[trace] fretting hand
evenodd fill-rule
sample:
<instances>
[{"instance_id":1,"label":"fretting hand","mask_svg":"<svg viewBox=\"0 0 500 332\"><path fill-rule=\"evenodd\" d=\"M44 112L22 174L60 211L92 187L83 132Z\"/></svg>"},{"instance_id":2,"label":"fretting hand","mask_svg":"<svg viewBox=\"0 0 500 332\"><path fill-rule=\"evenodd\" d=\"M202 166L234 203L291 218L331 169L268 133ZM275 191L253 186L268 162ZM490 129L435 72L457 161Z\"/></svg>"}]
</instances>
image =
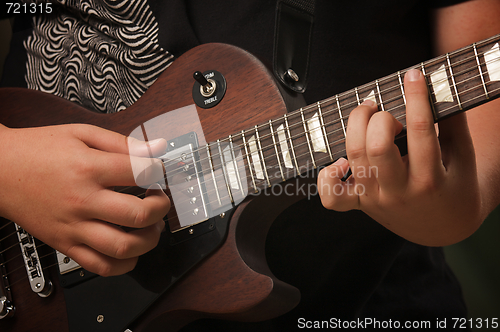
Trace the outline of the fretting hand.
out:
<instances>
[{"instance_id":1,"label":"fretting hand","mask_svg":"<svg viewBox=\"0 0 500 332\"><path fill-rule=\"evenodd\" d=\"M481 223L481 198L478 181L473 143L469 133L465 114L459 114L439 124L439 138L436 133L424 78L420 71L410 70L405 77L406 108L408 155L402 158L393 138L402 130L402 126L389 112L376 112L377 108L373 102L366 102L350 113L346 138L347 157L349 161L342 159L321 171L318 180L318 186L323 205L327 208L342 211L354 209L362 210L391 231L411 241L425 245L447 245L459 241L473 233ZM345 182L341 182L341 175L345 173L350 165L352 176Z\"/></svg>"}]
</instances>

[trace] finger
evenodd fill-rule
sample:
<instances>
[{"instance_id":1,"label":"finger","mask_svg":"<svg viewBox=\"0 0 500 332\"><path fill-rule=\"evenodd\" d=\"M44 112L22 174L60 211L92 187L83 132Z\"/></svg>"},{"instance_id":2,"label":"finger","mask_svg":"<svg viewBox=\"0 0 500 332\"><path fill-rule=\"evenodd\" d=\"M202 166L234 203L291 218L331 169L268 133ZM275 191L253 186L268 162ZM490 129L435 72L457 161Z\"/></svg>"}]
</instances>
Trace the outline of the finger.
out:
<instances>
[{"instance_id":1,"label":"finger","mask_svg":"<svg viewBox=\"0 0 500 332\"><path fill-rule=\"evenodd\" d=\"M165 139L161 138L154 140L146 142L138 140L132 137L128 137L127 142L130 155L142 157L157 157L162 155L166 153L167 147L167 142Z\"/></svg>"},{"instance_id":2,"label":"finger","mask_svg":"<svg viewBox=\"0 0 500 332\"><path fill-rule=\"evenodd\" d=\"M408 147L409 169L411 175L423 178L433 177L438 173L442 166L440 149L434 125L433 114L429 103L427 85L425 80L421 72L417 70L409 70L405 76L406 114Z\"/></svg>"},{"instance_id":3,"label":"finger","mask_svg":"<svg viewBox=\"0 0 500 332\"><path fill-rule=\"evenodd\" d=\"M95 165L95 169L99 183L106 187L119 186L139 186L143 188L149 188L150 185L156 182L164 183L165 172L164 171L163 163L160 159L131 156L115 153L111 153L100 151L94 151L91 162Z\"/></svg>"},{"instance_id":4,"label":"finger","mask_svg":"<svg viewBox=\"0 0 500 332\"><path fill-rule=\"evenodd\" d=\"M475 174L476 170L475 163L475 152L472 140L469 131L466 114L462 113L449 118L439 123L439 140L441 148L443 164L447 170L454 169L461 172L461 174Z\"/></svg>"},{"instance_id":5,"label":"finger","mask_svg":"<svg viewBox=\"0 0 500 332\"><path fill-rule=\"evenodd\" d=\"M167 213L170 207L170 202L166 194L156 185L156 189L149 189L146 193L146 197L142 199L132 195L115 192L107 189L98 191L88 201L86 205L86 217L90 219L97 219L109 222L118 225L136 228L141 228L149 226L162 219Z\"/></svg>"},{"instance_id":6,"label":"finger","mask_svg":"<svg viewBox=\"0 0 500 332\"><path fill-rule=\"evenodd\" d=\"M78 241L83 243L101 253L107 256L118 259L127 259L140 256L153 249L158 243L161 232L165 225L161 219L154 224L145 228L137 229L127 232L120 228L113 225L96 220L92 221L84 221L79 223L78 228Z\"/></svg>"},{"instance_id":7,"label":"finger","mask_svg":"<svg viewBox=\"0 0 500 332\"><path fill-rule=\"evenodd\" d=\"M355 193L352 181L342 181L342 179L347 173L349 169L349 162L343 158L339 158L336 162L320 171L317 182L321 201L323 206L328 209L339 211L346 211L359 208L359 203L358 197Z\"/></svg>"},{"instance_id":8,"label":"finger","mask_svg":"<svg viewBox=\"0 0 500 332\"><path fill-rule=\"evenodd\" d=\"M370 120L367 132L367 154L369 162L369 169L365 171L367 177L376 179L382 191L394 193L405 189L407 180L406 167L402 159L398 148L394 142L395 136L401 131L403 126L389 112L377 112Z\"/></svg>"},{"instance_id":9,"label":"finger","mask_svg":"<svg viewBox=\"0 0 500 332\"><path fill-rule=\"evenodd\" d=\"M71 127L76 136L90 147L99 150L124 154L127 154L144 157L148 157L159 156L166 152L167 146L166 140L161 138L147 142L141 141L131 137L127 137L118 133L95 126L89 125L76 124Z\"/></svg>"},{"instance_id":10,"label":"finger","mask_svg":"<svg viewBox=\"0 0 500 332\"><path fill-rule=\"evenodd\" d=\"M366 100L359 106L350 113L346 137L346 149L347 155L353 176L355 178L357 183L362 182L366 182L369 180L365 178L357 178L357 174L363 174L364 170L366 170L369 164L368 158L366 152L366 132L371 117L377 110L376 103L370 100Z\"/></svg>"},{"instance_id":11,"label":"finger","mask_svg":"<svg viewBox=\"0 0 500 332\"><path fill-rule=\"evenodd\" d=\"M128 154L129 152L126 136L122 135L118 133L95 126L80 124L75 124L70 127L74 135L91 148L104 151L124 154Z\"/></svg>"},{"instance_id":12,"label":"finger","mask_svg":"<svg viewBox=\"0 0 500 332\"><path fill-rule=\"evenodd\" d=\"M145 158L130 156L130 163L134 177L135 185L143 188L147 188L151 185L156 182L161 183L165 188L165 178L166 174L163 162L159 159L149 158Z\"/></svg>"},{"instance_id":13,"label":"finger","mask_svg":"<svg viewBox=\"0 0 500 332\"><path fill-rule=\"evenodd\" d=\"M69 249L66 254L74 260L86 270L105 277L119 275L126 273L134 269L137 263L138 258L136 257L122 260L113 258L105 255L85 245L81 244L81 245L74 246Z\"/></svg>"}]
</instances>

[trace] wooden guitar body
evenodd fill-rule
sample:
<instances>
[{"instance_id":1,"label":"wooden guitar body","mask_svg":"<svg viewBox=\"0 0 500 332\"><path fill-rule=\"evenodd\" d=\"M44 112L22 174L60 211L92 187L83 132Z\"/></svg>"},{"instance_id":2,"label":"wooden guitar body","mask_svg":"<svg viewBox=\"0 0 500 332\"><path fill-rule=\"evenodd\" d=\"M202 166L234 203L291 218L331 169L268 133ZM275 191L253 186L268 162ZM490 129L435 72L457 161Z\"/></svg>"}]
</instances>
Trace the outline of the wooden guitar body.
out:
<instances>
[{"instance_id":1,"label":"wooden guitar body","mask_svg":"<svg viewBox=\"0 0 500 332\"><path fill-rule=\"evenodd\" d=\"M300 295L297 289L276 279L269 270L265 260L264 247L267 231L274 218L286 207L302 197L268 197L254 196L247 198L233 210L219 216L213 223L216 229L196 237L196 229L191 246L189 235L183 235L181 257L170 257L165 261L157 261L164 253L158 252L174 243L169 236L162 237L154 257L139 264L130 276L105 278L94 276L77 281L63 287L57 267L46 268L54 287L53 295L43 299L30 290L24 268L14 241L2 243L3 250L9 246L14 248L4 253L4 261L15 260L5 263L12 302L17 307L14 317L0 320L1 332L47 331L124 331L127 327L134 331L176 330L192 320L204 317L244 320L265 320L287 312L298 303ZM149 140L158 136L169 140L195 131L201 146L284 114L286 110L285 102L272 77L260 62L246 52L228 45L208 44L194 49L177 59L137 102L124 111L113 114L99 114L88 111L68 101L45 93L23 89L0 89L0 111L1 123L9 127L29 127L77 123L91 124L127 135L151 119L161 118L161 123L148 130ZM218 105L207 110L194 105L192 94L194 71L215 70L223 74L227 83L227 91ZM195 252L193 260L174 275L168 275L169 265L183 265L178 262L186 252ZM106 314L104 304L117 296L122 296L116 303L116 316L130 316L124 321L114 321L114 313ZM162 279L162 273L169 282L152 285L153 290L143 287L145 275L158 273L154 280ZM218 233L218 242L199 254L195 254L204 237L208 242L214 233ZM0 229L0 239L8 235L7 228ZM130 284L141 284L135 289L128 290ZM139 277L133 274L140 268ZM137 300L144 295L147 300ZM101 295L110 291L110 296ZM8 271L20 267L16 272ZM147 266L150 261L155 266Z\"/></svg>"}]
</instances>

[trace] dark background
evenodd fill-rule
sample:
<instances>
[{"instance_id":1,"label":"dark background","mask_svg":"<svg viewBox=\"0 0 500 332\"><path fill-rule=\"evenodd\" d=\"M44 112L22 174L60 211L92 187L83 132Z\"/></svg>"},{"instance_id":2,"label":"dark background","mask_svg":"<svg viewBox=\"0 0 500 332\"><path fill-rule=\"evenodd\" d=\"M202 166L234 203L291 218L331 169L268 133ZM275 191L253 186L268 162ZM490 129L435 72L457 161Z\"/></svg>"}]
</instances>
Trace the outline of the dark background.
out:
<instances>
[{"instance_id":1,"label":"dark background","mask_svg":"<svg viewBox=\"0 0 500 332\"><path fill-rule=\"evenodd\" d=\"M500 207L493 212L478 231L474 235L458 244L445 248L448 261L457 275L461 282L471 318L480 318L485 319L500 318ZM8 19L0 20L0 78L2 73L4 59L8 51L11 31L11 23Z\"/></svg>"}]
</instances>

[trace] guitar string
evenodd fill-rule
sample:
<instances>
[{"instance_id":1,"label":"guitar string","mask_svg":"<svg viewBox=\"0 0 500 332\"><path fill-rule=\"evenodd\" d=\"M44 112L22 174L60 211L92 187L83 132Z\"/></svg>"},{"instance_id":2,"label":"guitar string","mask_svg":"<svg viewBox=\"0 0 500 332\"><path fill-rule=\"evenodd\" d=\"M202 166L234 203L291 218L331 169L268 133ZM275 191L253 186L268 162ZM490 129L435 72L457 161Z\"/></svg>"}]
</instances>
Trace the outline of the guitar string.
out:
<instances>
[{"instance_id":1,"label":"guitar string","mask_svg":"<svg viewBox=\"0 0 500 332\"><path fill-rule=\"evenodd\" d=\"M15 232L10 233L6 236L4 238L0 239L0 243L11 236L12 236L18 233L18 230L13 231ZM7 224L2 227L3 228L5 227L9 224ZM0 251L0 254L4 253L2 252L4 251Z\"/></svg>"},{"instance_id":2,"label":"guitar string","mask_svg":"<svg viewBox=\"0 0 500 332\"><path fill-rule=\"evenodd\" d=\"M0 242L1 243L6 239L11 236L15 235L19 232L16 230L8 235L1 239ZM19 242L7 248L0 252L0 254L1 254L19 245L20 241ZM341 139L330 143L330 145L335 144L336 144L345 140L346 139ZM176 218L179 219L180 214L176 214L178 215L172 216L170 216L171 219L173 217L174 222ZM402 107L405 105L397 105L396 107L389 110L387 111L392 111L396 108ZM323 158L324 159L328 160L330 158L328 156L320 158L320 161L323 162ZM303 154L298 156L298 158L308 155L307 151L306 153ZM337 155L341 153L341 152L345 152L345 149L337 151ZM2 229L8 225L13 222L9 222L8 224L2 226L1 229ZM221 197L223 200L224 198L228 199L229 195ZM325 123L325 124L321 126L325 126L325 127L329 125L329 123ZM206 194L210 196L211 193L207 191ZM216 201L211 201L208 203L212 204ZM401 115L400 118L404 117L404 115ZM262 180L261 183L262 183L266 181ZM247 178L248 181L248 175L246 178ZM140 196L142 195L137 195ZM2 265L1 263L0 266Z\"/></svg>"},{"instance_id":3,"label":"guitar string","mask_svg":"<svg viewBox=\"0 0 500 332\"><path fill-rule=\"evenodd\" d=\"M2 275L2 278L6 278L11 274L16 271L25 267L24 264L9 270L9 272ZM0 264L0 266L6 267L6 264L14 259L19 257L22 256L22 251L21 253L10 259ZM18 233L18 231L16 230L0 240L0 244L1 243L7 238ZM2 254L8 250L18 246L20 244L18 243L17 243L0 252L0 254ZM26 278L25 278L11 282L9 280L9 284L6 288L10 287L15 284L21 280L25 280ZM53 264L43 268L44 270L53 266L58 265L60 264L58 263L54 263L56 264ZM46 255L40 257L40 260L48 256L49 255L53 255L53 253ZM2 226L0 229L6 228L8 224L13 223L11 222ZM395 108L399 108L405 105L397 105ZM42 245L38 245L37 248L38 249L44 245L43 243ZM321 125L327 127L328 123ZM389 112L394 110L394 107L393 109L388 110ZM401 117L405 116L404 115L404 114L400 116ZM307 156L307 153L303 154ZM341 141L345 140L346 139L342 139Z\"/></svg>"},{"instance_id":4,"label":"guitar string","mask_svg":"<svg viewBox=\"0 0 500 332\"><path fill-rule=\"evenodd\" d=\"M338 140L328 144L332 145L336 144L345 140L343 137L341 140ZM404 107L403 103L393 108L388 110L388 111L392 111L396 108ZM307 151L303 154L298 156L298 158L305 156L309 156L309 152ZM266 184L268 182L265 180L261 180L259 183L259 188L262 183ZM341 150L335 152L338 156L341 152L345 152L345 149ZM329 156L327 156L320 158L322 162L325 158L328 162ZM472 100L477 98L481 98L481 96L477 96L477 97L470 99L464 102L468 102ZM405 117L405 114L403 114L398 117L395 119L400 119ZM243 177L243 179L249 180L249 176L245 176L247 177ZM479 87L474 87L470 89L469 90L477 89ZM269 158L276 158L276 156L269 156ZM442 111L440 111L440 113L446 111L446 109ZM215 201L216 200L209 202L210 203L214 203ZM274 179L279 179L279 177L275 177ZM324 125L325 126L329 125L328 124L328 123ZM467 91L462 92L465 93L469 91ZM452 107L448 109L455 108L453 107ZM220 175L221 179L224 180ZM222 198L226 198L228 197L224 197ZM492 92L494 91L493 89ZM303 143L306 144L308 143Z\"/></svg>"},{"instance_id":5,"label":"guitar string","mask_svg":"<svg viewBox=\"0 0 500 332\"><path fill-rule=\"evenodd\" d=\"M265 147L260 149L262 153L263 151L264 153L267 148L267 150L272 149L277 147L278 143L274 143ZM335 121L325 123L320 125L320 129L326 128L325 127L335 123L338 123L336 119ZM462 81L457 84L463 84L467 82L469 80L475 79L481 76L481 74L477 75ZM395 100L402 98L402 95L401 95L385 101L386 105L387 104ZM323 115L327 116L330 113L336 113L335 107L334 109L333 107L331 111L330 112L327 108ZM289 140L295 139L299 136L305 136L305 132L300 134L286 139ZM383 91L380 93L388 91L389 90L399 89L399 86L395 86ZM339 142L343 141L345 139L341 139L328 144L332 145L336 144ZM389 112L393 111L396 108L402 107L404 105L399 105L394 108L386 110ZM271 158L275 159L277 157L275 156L269 156L265 157L264 155L264 163L266 158L270 159ZM483 86L480 84L468 90L470 90L480 88ZM462 71L462 72L454 74L456 76L464 74L467 71ZM307 152L303 154L298 156L298 158L299 158L309 154ZM334 131L332 132L328 132L326 136L331 135L336 132ZM445 110L441 111L442 112L456 107L456 105ZM299 122L294 124L299 126L303 124ZM243 160L246 157L244 153L243 152L242 156ZM342 151L337 151L336 154L340 154L338 153L346 150L340 150ZM344 119L348 119L350 117L347 115ZM223 175L220 175L220 179L223 180L225 179L222 179ZM211 193L207 191L206 193L207 195L211 194ZM469 91L464 91L460 93L466 93ZM308 144L305 142L301 144L302 145ZM344 107L349 107L349 105L344 105ZM136 195L139 197L145 194L140 194L142 195ZM246 180L250 179L247 175ZM17 233L18 232L13 232L12 235ZM295 147L299 148L300 144ZM245 167L243 164L243 168L245 171ZM5 225L0 228L1 229L6 226ZM404 116L399 116L400 119ZM265 182L264 180L259 183L261 183ZM339 129L335 131L339 131L342 129ZM461 61L465 63L465 60ZM466 102L471 101L469 100L467 101L463 101ZM354 101L351 105L355 103ZM265 138L264 138L261 140L265 140ZM265 137L266 135L261 136ZM221 197L224 198L228 198L226 197ZM238 169L242 169L240 168L238 167ZM476 59L475 56L474 59ZM318 106L321 107L321 105ZM268 136L272 134L267 135ZM0 242L1 243L3 239ZM490 91L493 92L495 91ZM218 189L213 189L216 190ZM209 202L212 203L214 202Z\"/></svg>"},{"instance_id":6,"label":"guitar string","mask_svg":"<svg viewBox=\"0 0 500 332\"><path fill-rule=\"evenodd\" d=\"M270 156L266 156L264 153L270 149L276 149L279 144L278 142L274 142L266 146L259 148L258 150L263 153L263 161L265 162L271 159L275 162L276 157L273 152ZM338 123L338 119L334 121L325 123L320 125L320 127L315 129L322 129L332 124ZM384 103L388 104L394 101L402 98L402 95L389 99L385 100ZM301 133L297 135L286 139L289 141L295 139L300 136L301 138L305 137L305 133ZM336 113L336 109L329 110L327 108L323 115L327 117L329 113ZM183 173L182 167L167 174L167 176L173 174L174 172L179 173ZM265 134L260 137L264 137L260 141L264 141L270 137L273 133ZM342 130L342 128L336 129L338 130L327 132L326 136L331 135ZM464 84L468 81L476 78L479 76L475 76L460 82L459 84ZM386 111L390 112L394 111L394 109L405 105L399 105L396 107ZM241 158L244 159L248 156L243 152ZM335 141L328 144L331 145L338 143L340 141ZM481 85L474 87L473 89L481 88ZM395 118L398 119L402 118L404 116L399 116ZM300 123L295 124L301 126L304 124L299 122ZM460 93L465 93L470 92L466 90ZM463 72L455 74L458 75L465 73ZM391 88L392 89L399 89L399 87ZM299 149L300 144L295 146ZM348 116L347 116L342 119L348 119ZM304 145L308 143L306 142L301 144ZM237 147L242 145L235 144ZM278 163L275 167L276 166L280 166ZM304 154L308 154L307 152Z\"/></svg>"},{"instance_id":7,"label":"guitar string","mask_svg":"<svg viewBox=\"0 0 500 332\"><path fill-rule=\"evenodd\" d=\"M4 228L8 226L8 224L6 224L0 227L0 231ZM0 241L1 243L1 239Z\"/></svg>"},{"instance_id":8,"label":"guitar string","mask_svg":"<svg viewBox=\"0 0 500 332\"><path fill-rule=\"evenodd\" d=\"M481 84L477 86L473 87L462 92L463 93L467 93L471 91L476 89L481 88ZM467 99L469 100L464 100L464 102L469 102L475 99L482 98L484 98L480 95L473 98ZM438 113L442 113L451 109L456 108L456 106L452 106L438 112ZM344 138L340 140L332 143L330 143L330 145L338 143L340 141L344 141ZM403 113L402 115L398 117L400 119L406 116ZM495 90L490 90L490 92L494 92L499 89L493 89ZM401 105L396 106L397 108L405 106L401 104ZM337 151L337 155L339 152L343 152L346 150L344 149L345 150ZM265 183L267 181L263 180L262 179L261 183ZM394 108L389 110L389 111L393 111L395 109ZM308 155L309 153L307 152L303 155ZM328 159L328 157L324 157L323 159ZM272 158L277 158L274 156L272 156ZM246 178L248 179L248 175Z\"/></svg>"},{"instance_id":9,"label":"guitar string","mask_svg":"<svg viewBox=\"0 0 500 332\"><path fill-rule=\"evenodd\" d=\"M294 116L298 116L301 110L306 112L312 108L321 107L321 103L325 104L333 101L333 97L318 103L318 106L312 104L303 108L295 113L296 114L291 113L287 115L290 118ZM402 84L398 84L376 93L381 96L384 93L388 93L388 91L399 90ZM381 85L385 84L384 80L387 81L391 81L399 77L399 73L378 80ZM452 65L457 66L469 61L474 61L478 58L474 57L465 58ZM260 126L260 130L267 130L268 123L258 125L255 131L258 131ZM436 81L432 83L428 83L429 87L443 82L448 79L446 77L445 79ZM456 76L462 75L476 68L466 69L468 70L452 74ZM481 74L480 74L460 82L456 85L462 84L469 80L481 77ZM261 135L260 140L262 141L272 136L272 133ZM382 103L387 104L402 97L402 95L385 101ZM288 129L293 129L294 126L302 126L303 122L300 121L288 127ZM267 148L272 148L278 145L277 143L262 148L258 148L259 152ZM356 101L345 105L343 105L345 109L356 105ZM336 113L338 109L336 111L333 107L332 111L327 111L322 115L327 116L331 113ZM334 120L338 123L343 120L348 119L348 114L347 116ZM228 143L229 137L220 141L220 143ZM275 125L277 121L283 121L280 117L279 119L271 120L271 126L274 120ZM372 83L368 83L369 90L373 90ZM237 138L242 134L238 133L231 136ZM182 167L169 173L181 171L182 173ZM193 153L202 151L202 149L193 150ZM172 163L173 165L181 160L173 160ZM213 156L221 157L220 154L214 153ZM246 133L251 132L255 129L248 129ZM242 145L237 145L236 148L242 149ZM364 86L356 88L359 90L363 90ZM347 93L351 98L352 90ZM305 136L304 132L296 136ZM220 145L216 143L210 143L209 145ZM248 155L242 154L243 159ZM418 69L419 64L413 68ZM206 161L203 159L198 160L201 162ZM436 94L432 90L431 95ZM291 137L290 141L297 137ZM341 99L342 94L337 96ZM445 68L449 68L447 64ZM340 127L337 131L341 131ZM167 173L166 176L171 175ZM483 63L485 66L487 63ZM332 132L327 134L333 134ZM491 61L496 61L496 59ZM208 157L204 159L210 158Z\"/></svg>"},{"instance_id":10,"label":"guitar string","mask_svg":"<svg viewBox=\"0 0 500 332\"><path fill-rule=\"evenodd\" d=\"M55 265L57 265L57 262L56 264L50 265L44 268L44 269L49 268ZM18 282L17 280L9 285L9 287L14 284ZM12 272L19 269L20 268L24 267L22 265L21 267L14 269L16 270L10 271ZM477 96L474 98L473 99L479 98L482 96ZM5 225L0 228L1 229L2 229L8 225ZM396 107L400 107L404 105L399 105ZM2 277L5 277L9 274L7 274ZM43 256L41 257L46 257L47 255ZM326 126L326 125L327 124L323 125ZM455 107L450 107L453 108ZM9 260L10 261L13 259ZM469 99L468 101L470 101ZM0 242L1 244L1 240Z\"/></svg>"},{"instance_id":11,"label":"guitar string","mask_svg":"<svg viewBox=\"0 0 500 332\"><path fill-rule=\"evenodd\" d=\"M271 149L277 145L277 142L276 144L272 143L274 144L267 146L266 148L260 149L265 151L267 149ZM392 109L388 109L388 113L392 111L396 108L402 107L405 105L401 104ZM303 155L299 155L298 158L308 155L309 153L307 150ZM330 143L330 145L335 144L339 142L344 140L343 137L342 139L334 142ZM401 116L397 117L397 119L400 119L406 116L403 113ZM331 123L327 123L323 125L320 127L324 127L330 124ZM276 156L270 156L266 158L273 158L275 160ZM471 89L476 89L480 87L480 85L476 86ZM242 178L247 180L250 178L247 176ZM259 183L264 183L267 181L263 180ZM220 179L223 180L225 179L222 179L223 175L220 175ZM396 97L398 98L392 98L394 99L398 99L402 97ZM207 190L206 194L211 194ZM461 93L466 93L469 91L465 91ZM389 104L390 100L386 102ZM306 143L301 144L304 145L308 143ZM244 159L244 153L242 158ZM346 150L342 150L341 152L345 151ZM475 79L473 78L475 77L471 78L469 79ZM302 136L305 134L301 134ZM345 117L348 118L348 117L349 116ZM240 169L239 166L238 169ZM245 169L244 166L243 169ZM179 215L176 216L179 217ZM465 82L460 82L463 83ZM294 138L293 136L292 139ZM213 189L216 190L218 189ZM227 197L222 197L225 198Z\"/></svg>"},{"instance_id":12,"label":"guitar string","mask_svg":"<svg viewBox=\"0 0 500 332\"><path fill-rule=\"evenodd\" d=\"M10 269L8 273L3 274L2 277L4 280L10 275L16 271L26 266L23 264L18 266L13 269ZM1 264L0 265L6 268L6 264L14 259L19 257L22 256L22 252L14 257L6 261ZM21 281L22 280L26 280L27 276L25 277L12 282L9 281L9 285L4 288L6 288L10 287L15 284ZM59 265L61 264L57 262L51 265L42 268L45 270L54 266ZM48 256L53 255L55 251L54 252L39 257L40 261ZM19 243L17 243L7 249L7 250L18 246ZM44 245L43 242L41 245L37 245L37 249L38 249ZM7 227L8 224L2 226L2 229L6 227ZM8 236L0 240L0 244L4 239L8 237ZM395 107L401 107L405 105L403 105L399 105ZM10 235L18 233L17 232L17 231L14 232ZM3 250L0 254L4 253L6 250ZM478 99L481 96L477 96Z\"/></svg>"},{"instance_id":13,"label":"guitar string","mask_svg":"<svg viewBox=\"0 0 500 332\"><path fill-rule=\"evenodd\" d=\"M321 107L321 103L325 104L325 103L333 101L333 98L337 98L343 96L348 95L352 93L352 90L343 94L340 94L336 96L318 103L317 106ZM322 129L329 125L332 125L332 123L340 123L341 120L345 120L349 118L349 114L343 118L333 121L329 123L321 124L320 127ZM259 149L264 157L264 163L266 157L264 155L263 150L275 148L279 143L274 143L271 145L266 146L263 148L259 148ZM384 84L383 80L391 80L398 76L398 79L401 72L396 73L398 74L394 74L382 79L378 80L378 82ZM475 61L477 60L477 56L471 56L473 57L463 59L458 62L452 65L457 66L461 64L459 63L464 63L471 59ZM401 85L397 83L397 85L386 90L383 90L377 93L380 95L388 91L396 89L399 89ZM305 136L307 132L310 134L310 130L303 134L302 133L293 137L287 138L287 140L291 140L295 138ZM459 73L454 73L453 76L457 76L474 69L469 69ZM333 113L337 111L333 107L331 111L326 110L325 115L329 115L329 113ZM402 98L402 96L391 99L383 102L387 104L396 99ZM261 136L263 141L267 138L264 136L269 136L273 134L272 133ZM480 74L466 80L468 80L483 76ZM294 115L298 115L298 112L296 110L296 114L291 114L293 113L288 114L288 118ZM427 85L434 85L440 83L440 80L433 83ZM350 104L344 105L344 108L349 107L356 102ZM346 139L342 139L329 144L331 145ZM298 155L299 158L309 154L307 152L302 155ZM292 125L294 126L296 125L299 126L303 124L299 122ZM308 108L313 108L317 105L311 104ZM365 86L357 87L358 90L362 90ZM411 68L419 69L419 64ZM366 86L370 87L374 83L368 83ZM307 107L300 110L299 112L306 111ZM442 82L449 79L448 76L441 81ZM334 134L332 132L328 132L326 136ZM485 63L480 63L480 65L487 65L486 61ZM6 224L0 228L0 230L7 226ZM263 127L268 125L266 123L260 126ZM246 157L244 153L242 153L242 158ZM466 81L462 81L457 84L462 84ZM270 120L272 125L272 121L277 122L276 120ZM498 61L498 59L494 59L491 61ZM399 105L395 108L397 108L404 105ZM391 111L395 109L394 108L386 111ZM435 61L439 58L431 60L431 61ZM450 66L445 64L445 68ZM274 156L269 156L267 158L271 158ZM479 89L482 85L478 85ZM441 113L445 111L444 110L439 112ZM345 151L345 149L340 151L341 152ZM5 250L0 253L1 255ZM341 129L335 130L340 131ZM260 183L265 182L264 180ZM17 232L11 233L16 234ZM456 108L454 107L448 109ZM307 143L302 143L303 145ZM248 179L248 175L246 178ZM238 134L234 135L237 136ZM280 119L277 120L280 121ZM3 239L0 242L1 243ZM463 93L465 92L460 92ZM224 139L227 140L229 139ZM241 144L240 147L241 149Z\"/></svg>"},{"instance_id":14,"label":"guitar string","mask_svg":"<svg viewBox=\"0 0 500 332\"><path fill-rule=\"evenodd\" d=\"M10 274L11 277L14 272L19 270L25 268L25 267L24 263L20 265L10 269L8 273L3 274L1 277L4 281L9 281L8 285L4 285L5 290L6 289L11 289L9 288L13 285L19 283L17 282L23 281L27 279L29 282L29 277L27 274L20 278L18 278L14 281L9 280L7 279ZM47 254L40 256L40 260L39 264L42 265L42 260L51 256L52 258L56 251L51 248L53 251ZM63 264L65 263L61 263L57 262L41 268L43 269L41 270L46 270L54 266L58 266ZM4 266L5 269L6 267L6 263L13 260L13 259L23 255L21 253L3 264L0 265L0 266ZM44 246L46 245L43 243L39 245L38 244L37 249ZM57 261L54 257L53 259Z\"/></svg>"}]
</instances>

